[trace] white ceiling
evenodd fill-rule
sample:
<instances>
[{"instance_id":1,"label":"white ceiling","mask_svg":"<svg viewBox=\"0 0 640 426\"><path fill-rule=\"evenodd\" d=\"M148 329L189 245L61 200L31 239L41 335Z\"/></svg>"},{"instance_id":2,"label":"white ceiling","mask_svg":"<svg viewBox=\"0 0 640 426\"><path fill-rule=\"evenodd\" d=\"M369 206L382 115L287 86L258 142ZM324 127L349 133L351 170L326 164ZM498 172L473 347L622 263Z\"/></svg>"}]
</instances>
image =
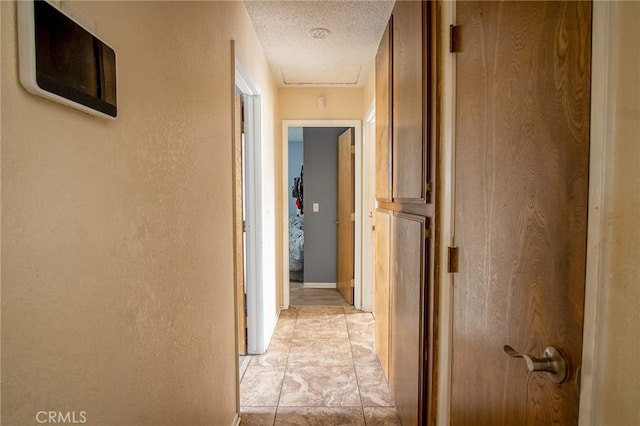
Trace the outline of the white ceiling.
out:
<instances>
[{"instance_id":1,"label":"white ceiling","mask_svg":"<svg viewBox=\"0 0 640 426\"><path fill-rule=\"evenodd\" d=\"M380 41L393 7L394 0L373 0L333 1L310 0L277 1L265 0L251 1L245 0L244 3L277 81L281 87L298 86L325 86L358 87L364 85L373 65L373 61ZM329 29L331 33L325 39L315 39L310 36L309 31L317 27Z\"/></svg>"}]
</instances>

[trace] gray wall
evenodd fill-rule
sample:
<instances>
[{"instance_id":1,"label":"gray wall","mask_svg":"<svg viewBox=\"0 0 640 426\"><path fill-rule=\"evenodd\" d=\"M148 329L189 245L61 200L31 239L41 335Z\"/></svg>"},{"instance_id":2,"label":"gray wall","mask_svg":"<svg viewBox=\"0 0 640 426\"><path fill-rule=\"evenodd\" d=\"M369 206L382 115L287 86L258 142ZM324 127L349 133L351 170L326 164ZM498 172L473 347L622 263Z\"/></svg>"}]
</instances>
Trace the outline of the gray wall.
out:
<instances>
[{"instance_id":1,"label":"gray wall","mask_svg":"<svg viewBox=\"0 0 640 426\"><path fill-rule=\"evenodd\" d=\"M304 200L305 232L304 281L316 283L335 283L337 274L337 228L336 224L337 216L337 145L338 137L347 128L304 128L303 132L304 148ZM319 203L319 212L314 213L312 209L313 203Z\"/></svg>"}]
</instances>

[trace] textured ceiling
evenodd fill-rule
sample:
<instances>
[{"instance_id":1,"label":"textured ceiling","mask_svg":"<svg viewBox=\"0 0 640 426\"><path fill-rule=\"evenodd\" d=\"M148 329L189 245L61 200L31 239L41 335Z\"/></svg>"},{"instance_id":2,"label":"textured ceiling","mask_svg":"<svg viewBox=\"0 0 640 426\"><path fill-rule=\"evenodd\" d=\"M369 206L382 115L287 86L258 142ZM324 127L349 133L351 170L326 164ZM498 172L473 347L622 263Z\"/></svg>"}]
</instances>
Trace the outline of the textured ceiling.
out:
<instances>
[{"instance_id":1,"label":"textured ceiling","mask_svg":"<svg viewBox=\"0 0 640 426\"><path fill-rule=\"evenodd\" d=\"M377 48L394 4L393 0L347 1L322 1L316 0L272 1L268 0L244 1L245 5L274 74L280 86L362 86L370 73ZM315 39L310 36L310 30L318 27L330 29L330 34L325 39Z\"/></svg>"}]
</instances>

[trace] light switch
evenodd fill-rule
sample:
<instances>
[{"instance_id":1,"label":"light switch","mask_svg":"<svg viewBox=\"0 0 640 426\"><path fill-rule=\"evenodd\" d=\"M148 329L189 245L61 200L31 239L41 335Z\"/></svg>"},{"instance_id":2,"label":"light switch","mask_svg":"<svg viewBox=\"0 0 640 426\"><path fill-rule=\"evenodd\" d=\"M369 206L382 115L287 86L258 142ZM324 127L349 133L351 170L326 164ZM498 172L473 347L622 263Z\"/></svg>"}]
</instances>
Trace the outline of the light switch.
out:
<instances>
[{"instance_id":1,"label":"light switch","mask_svg":"<svg viewBox=\"0 0 640 426\"><path fill-rule=\"evenodd\" d=\"M313 212L319 212L319 203L313 203L312 208Z\"/></svg>"}]
</instances>

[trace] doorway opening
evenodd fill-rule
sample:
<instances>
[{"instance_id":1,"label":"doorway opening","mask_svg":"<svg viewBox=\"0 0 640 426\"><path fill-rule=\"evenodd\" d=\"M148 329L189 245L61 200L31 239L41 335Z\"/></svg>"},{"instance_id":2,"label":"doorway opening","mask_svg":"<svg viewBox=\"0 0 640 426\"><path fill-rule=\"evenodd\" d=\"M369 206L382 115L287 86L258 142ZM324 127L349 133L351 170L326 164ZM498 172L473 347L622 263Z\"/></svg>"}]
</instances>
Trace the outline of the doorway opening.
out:
<instances>
[{"instance_id":1,"label":"doorway opening","mask_svg":"<svg viewBox=\"0 0 640 426\"><path fill-rule=\"evenodd\" d=\"M245 195L247 191L246 178L246 141L244 129L244 100L242 91L236 86L234 97L233 160L234 181L233 186L234 220L234 250L236 309L236 345L239 358L239 368L241 377L248 363L247 344L247 311L246 298L247 288L246 284L247 268L247 251L246 226L247 206Z\"/></svg>"},{"instance_id":2,"label":"doorway opening","mask_svg":"<svg viewBox=\"0 0 640 426\"><path fill-rule=\"evenodd\" d=\"M318 305L351 305L353 301L353 290L351 284L354 277L353 264L353 234L354 226L351 215L354 211L353 181L353 129L345 127L291 127L289 134L289 182L291 186L289 201L289 254L290 302L291 306Z\"/></svg>"},{"instance_id":3,"label":"doorway opening","mask_svg":"<svg viewBox=\"0 0 640 426\"><path fill-rule=\"evenodd\" d=\"M287 309L291 305L316 305L353 306L358 309L371 311L373 306L363 306L363 299L372 300L371 291L374 285L363 285L362 280L362 141L360 120L283 120L283 127L283 218L283 280L282 284L283 308ZM339 139L348 129L349 135L342 136L344 152L348 152L349 164L343 171L343 178L339 176ZM352 243L338 243L339 235L343 235L345 231L337 232L340 227L352 229ZM351 193L343 194L342 208L338 207L339 192L350 185L338 184L339 179L351 181ZM323 290L340 288L344 288L341 294L348 296L339 297L335 291L331 293ZM352 271L346 282L344 273L340 274L339 269ZM338 265L342 261L352 261L351 265ZM346 199L350 204L349 208L344 208ZM346 216L338 217L340 209ZM319 164L307 164L308 160ZM340 244L343 248L339 255Z\"/></svg>"},{"instance_id":4,"label":"doorway opening","mask_svg":"<svg viewBox=\"0 0 640 426\"><path fill-rule=\"evenodd\" d=\"M264 241L265 237L263 192L264 188L261 115L261 95L243 71L243 67L236 60L234 92L241 98L241 118L234 118L234 134L242 134L241 142L237 142L237 136L235 144L241 143L242 151L236 148L234 165L235 193L234 209L236 217L235 244L236 258L242 257L242 263L236 260L236 312L236 319L238 340L242 342L242 332L246 335L245 352L251 354L264 353L275 324L276 314L271 307L275 305L275 292L273 287L267 289L265 268L269 266L265 259ZM242 283L237 279L240 275L244 279ZM239 355L243 348L239 345Z\"/></svg>"}]
</instances>

